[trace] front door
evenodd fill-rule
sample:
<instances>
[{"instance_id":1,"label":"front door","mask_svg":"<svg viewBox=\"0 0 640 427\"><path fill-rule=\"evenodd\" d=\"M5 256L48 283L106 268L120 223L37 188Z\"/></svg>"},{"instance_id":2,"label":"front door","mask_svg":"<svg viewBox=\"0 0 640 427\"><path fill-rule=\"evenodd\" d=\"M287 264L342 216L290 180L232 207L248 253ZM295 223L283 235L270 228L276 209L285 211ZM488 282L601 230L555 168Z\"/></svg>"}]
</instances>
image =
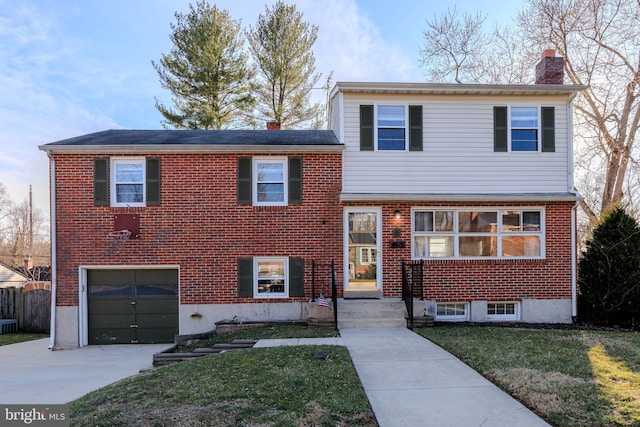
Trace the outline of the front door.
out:
<instances>
[{"instance_id":1,"label":"front door","mask_svg":"<svg viewBox=\"0 0 640 427\"><path fill-rule=\"evenodd\" d=\"M380 229L381 213L380 209L370 208L348 208L345 212L344 224L345 236L345 295L360 292L379 292L381 288L381 264Z\"/></svg>"}]
</instances>

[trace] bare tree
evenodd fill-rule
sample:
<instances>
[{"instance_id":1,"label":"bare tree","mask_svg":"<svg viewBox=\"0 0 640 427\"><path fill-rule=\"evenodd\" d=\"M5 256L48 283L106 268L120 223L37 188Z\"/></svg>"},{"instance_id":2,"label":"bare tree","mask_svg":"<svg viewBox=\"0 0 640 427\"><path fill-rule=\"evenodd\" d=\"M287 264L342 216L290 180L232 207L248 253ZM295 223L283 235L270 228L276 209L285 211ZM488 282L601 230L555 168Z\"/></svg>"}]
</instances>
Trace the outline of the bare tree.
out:
<instances>
[{"instance_id":1,"label":"bare tree","mask_svg":"<svg viewBox=\"0 0 640 427\"><path fill-rule=\"evenodd\" d=\"M464 13L459 16L456 6L453 9L449 8L438 17L434 16L433 21L427 21L427 29L423 31L424 45L419 51L421 65L425 66L428 80L436 82L445 81L451 78L458 83L477 83L481 81L483 76L483 57L485 56L488 37L482 29L487 15L477 11L475 15Z\"/></svg>"},{"instance_id":2,"label":"bare tree","mask_svg":"<svg viewBox=\"0 0 640 427\"><path fill-rule=\"evenodd\" d=\"M589 86L576 101L577 119L575 125L584 148L580 155L581 166L589 165L585 170L589 180L597 180L600 169L604 171L599 200L584 201L583 208L593 222L604 211L623 200L625 189L633 191L635 186L625 185L634 152L634 144L640 121L640 2L624 0L528 0L526 8L520 12L517 20L533 45L554 47L565 60L565 71L569 82ZM634 195L626 194L628 201Z\"/></svg>"},{"instance_id":3,"label":"bare tree","mask_svg":"<svg viewBox=\"0 0 640 427\"><path fill-rule=\"evenodd\" d=\"M8 196L4 187L0 182L0 261L14 268L22 266L25 258L32 258L35 265L50 265L50 243L47 222L39 210L32 210L28 201L16 204Z\"/></svg>"}]
</instances>

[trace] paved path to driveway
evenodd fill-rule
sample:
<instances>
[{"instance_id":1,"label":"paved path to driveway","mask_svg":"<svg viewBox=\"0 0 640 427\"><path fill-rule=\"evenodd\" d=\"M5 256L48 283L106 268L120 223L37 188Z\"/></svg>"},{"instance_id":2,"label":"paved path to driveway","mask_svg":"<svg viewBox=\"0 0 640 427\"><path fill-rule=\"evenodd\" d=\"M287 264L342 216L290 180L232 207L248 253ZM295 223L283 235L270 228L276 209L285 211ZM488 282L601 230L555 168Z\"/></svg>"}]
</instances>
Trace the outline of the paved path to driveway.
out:
<instances>
[{"instance_id":1,"label":"paved path to driveway","mask_svg":"<svg viewBox=\"0 0 640 427\"><path fill-rule=\"evenodd\" d=\"M0 404L60 404L72 401L94 390L135 374L141 370L152 367L153 354L169 347L169 344L155 345L131 345L89 346L71 350L48 351L49 338L8 345L0 346Z\"/></svg>"}]
</instances>

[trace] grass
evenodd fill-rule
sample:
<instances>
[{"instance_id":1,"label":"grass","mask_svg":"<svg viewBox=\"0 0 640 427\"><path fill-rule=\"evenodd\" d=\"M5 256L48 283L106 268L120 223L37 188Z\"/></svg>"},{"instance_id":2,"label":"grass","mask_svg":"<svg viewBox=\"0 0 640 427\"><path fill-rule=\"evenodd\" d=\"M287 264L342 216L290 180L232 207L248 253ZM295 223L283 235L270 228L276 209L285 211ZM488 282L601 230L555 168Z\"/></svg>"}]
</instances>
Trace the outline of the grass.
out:
<instances>
[{"instance_id":1,"label":"grass","mask_svg":"<svg viewBox=\"0 0 640 427\"><path fill-rule=\"evenodd\" d=\"M375 418L346 348L338 346L296 346L288 347L260 348L202 357L192 361L179 363L147 372L95 391L71 403L71 425L76 426L268 426L377 426ZM202 346L240 339L282 338L308 336L335 336L335 331L295 326L290 327L260 328L226 333L198 345ZM318 353L326 354L326 361L315 358Z\"/></svg>"},{"instance_id":2,"label":"grass","mask_svg":"<svg viewBox=\"0 0 640 427\"><path fill-rule=\"evenodd\" d=\"M39 333L12 333L8 334L4 334L0 335L0 346L13 344L28 341L40 339L49 337L49 334Z\"/></svg>"},{"instance_id":3,"label":"grass","mask_svg":"<svg viewBox=\"0 0 640 427\"><path fill-rule=\"evenodd\" d=\"M493 327L463 327L453 326L422 329L416 331L452 353L529 407L551 424L557 426L640 426L640 333L593 331L563 330L540 330Z\"/></svg>"}]
</instances>

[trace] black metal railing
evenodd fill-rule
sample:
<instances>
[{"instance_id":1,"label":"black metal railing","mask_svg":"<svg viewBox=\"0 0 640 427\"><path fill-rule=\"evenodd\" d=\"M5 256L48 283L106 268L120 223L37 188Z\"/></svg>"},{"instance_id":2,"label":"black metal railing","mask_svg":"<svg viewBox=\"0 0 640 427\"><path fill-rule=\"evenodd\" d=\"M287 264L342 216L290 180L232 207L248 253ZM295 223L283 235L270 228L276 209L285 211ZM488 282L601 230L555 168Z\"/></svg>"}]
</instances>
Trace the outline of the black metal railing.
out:
<instances>
[{"instance_id":1,"label":"black metal railing","mask_svg":"<svg viewBox=\"0 0 640 427\"><path fill-rule=\"evenodd\" d=\"M406 263L402 262L402 298L405 303L408 314L409 321L408 328L412 330L414 329L413 297L413 292L411 280L409 277L408 271Z\"/></svg>"},{"instance_id":2,"label":"black metal railing","mask_svg":"<svg viewBox=\"0 0 640 427\"><path fill-rule=\"evenodd\" d=\"M419 260L417 261L413 261L410 263L411 275L411 283L413 292L413 296L420 299L420 300L424 300L424 260Z\"/></svg>"},{"instance_id":3,"label":"black metal railing","mask_svg":"<svg viewBox=\"0 0 640 427\"><path fill-rule=\"evenodd\" d=\"M331 297L333 308L334 316L334 320L335 330L338 331L338 321L337 298L337 287L336 280L335 265L332 259L331 268L332 293Z\"/></svg>"}]
</instances>

